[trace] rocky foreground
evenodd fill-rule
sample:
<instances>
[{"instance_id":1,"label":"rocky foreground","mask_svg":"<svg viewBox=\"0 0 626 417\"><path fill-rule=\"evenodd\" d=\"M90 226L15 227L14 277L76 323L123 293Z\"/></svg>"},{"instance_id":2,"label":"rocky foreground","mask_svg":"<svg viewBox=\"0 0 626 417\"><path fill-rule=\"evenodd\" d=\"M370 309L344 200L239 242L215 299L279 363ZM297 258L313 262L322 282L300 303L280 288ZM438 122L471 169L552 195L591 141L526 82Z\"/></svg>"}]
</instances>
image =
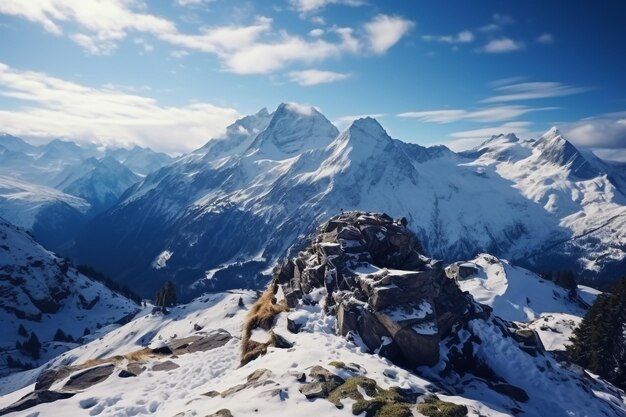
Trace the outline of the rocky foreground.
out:
<instances>
[{"instance_id":1,"label":"rocky foreground","mask_svg":"<svg viewBox=\"0 0 626 417\"><path fill-rule=\"evenodd\" d=\"M347 212L320 226L300 253L277 266L267 292L242 291L204 295L188 304L170 308L168 314L146 308L131 322L60 356L40 368L0 380L0 416L119 416L154 415L169 417L205 416L222 417L292 415L305 416L426 417L579 416L626 416L625 394L606 382L564 362L553 353L561 338L549 336L553 331L564 332L568 326L553 326L544 314L555 309L575 318L583 309L578 298L531 273L486 254L449 268L425 256L404 222L379 213ZM533 294L522 295L530 287Z\"/></svg>"}]
</instances>

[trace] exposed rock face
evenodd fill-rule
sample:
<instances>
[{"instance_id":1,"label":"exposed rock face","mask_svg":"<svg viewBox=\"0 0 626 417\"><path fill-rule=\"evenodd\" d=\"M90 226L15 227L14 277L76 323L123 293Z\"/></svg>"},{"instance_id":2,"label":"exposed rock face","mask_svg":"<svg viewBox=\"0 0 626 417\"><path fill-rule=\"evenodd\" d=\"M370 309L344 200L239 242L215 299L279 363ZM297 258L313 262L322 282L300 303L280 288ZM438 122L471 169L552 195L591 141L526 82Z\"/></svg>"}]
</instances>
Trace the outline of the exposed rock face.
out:
<instances>
[{"instance_id":1,"label":"exposed rock face","mask_svg":"<svg viewBox=\"0 0 626 417\"><path fill-rule=\"evenodd\" d=\"M444 274L442 262L424 257L420 244L412 233L407 230L405 219L395 220L384 214L349 212L335 217L320 227L310 245L295 258L288 260L274 270L274 283L281 287L288 305L293 308L301 301L305 303L312 300L311 294L322 288L326 290L325 308L327 313L337 316L337 331L343 335L358 336L372 352L377 352L395 362L411 366L432 365L439 360L439 342L447 335L454 324L476 317L488 314L468 296L460 291L455 282Z\"/></svg>"}]
</instances>

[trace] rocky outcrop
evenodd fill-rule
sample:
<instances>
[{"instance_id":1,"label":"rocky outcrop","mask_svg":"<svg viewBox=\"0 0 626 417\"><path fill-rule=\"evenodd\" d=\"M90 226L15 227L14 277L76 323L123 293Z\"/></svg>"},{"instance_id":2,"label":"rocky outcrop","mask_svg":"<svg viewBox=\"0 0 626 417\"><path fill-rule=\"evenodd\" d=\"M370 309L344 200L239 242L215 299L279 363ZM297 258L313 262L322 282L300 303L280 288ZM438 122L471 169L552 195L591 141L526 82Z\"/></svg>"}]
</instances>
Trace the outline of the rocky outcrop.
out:
<instances>
[{"instance_id":1,"label":"rocky outcrop","mask_svg":"<svg viewBox=\"0 0 626 417\"><path fill-rule=\"evenodd\" d=\"M488 314L467 295L461 292L453 279L446 277L442 262L424 256L419 241L406 227L406 219L395 220L385 214L348 212L333 218L318 229L309 246L296 257L287 260L274 270L273 286L282 290L288 307L295 307L300 303L314 303L312 295L322 288L325 295L323 302L326 313L337 316L337 331L343 335L360 338L371 351L387 357L396 363L410 366L433 365L439 360L439 343L450 331L454 324ZM298 329L298 323L291 318L291 329Z\"/></svg>"}]
</instances>

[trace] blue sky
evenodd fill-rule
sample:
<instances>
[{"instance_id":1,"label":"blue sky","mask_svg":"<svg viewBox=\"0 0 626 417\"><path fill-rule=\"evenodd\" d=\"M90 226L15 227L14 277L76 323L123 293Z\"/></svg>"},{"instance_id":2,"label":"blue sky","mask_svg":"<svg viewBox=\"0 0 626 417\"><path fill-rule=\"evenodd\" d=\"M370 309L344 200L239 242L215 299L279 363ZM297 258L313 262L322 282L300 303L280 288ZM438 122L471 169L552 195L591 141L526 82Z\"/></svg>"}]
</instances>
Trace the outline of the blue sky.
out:
<instances>
[{"instance_id":1,"label":"blue sky","mask_svg":"<svg viewBox=\"0 0 626 417\"><path fill-rule=\"evenodd\" d=\"M288 101L314 105L342 129L356 116L371 115L377 118L393 137L426 145L444 143L456 149L468 147L497 132L515 132L524 137L534 137L555 124L577 145L595 148L602 156L626 160L626 24L626 3L618 0L598 2L576 1L456 1L280 0L255 2L231 0L36 0L1 0L0 5L0 130L32 139L45 140L56 137L118 145L138 144L173 153L190 151L221 132L234 118Z\"/></svg>"}]
</instances>

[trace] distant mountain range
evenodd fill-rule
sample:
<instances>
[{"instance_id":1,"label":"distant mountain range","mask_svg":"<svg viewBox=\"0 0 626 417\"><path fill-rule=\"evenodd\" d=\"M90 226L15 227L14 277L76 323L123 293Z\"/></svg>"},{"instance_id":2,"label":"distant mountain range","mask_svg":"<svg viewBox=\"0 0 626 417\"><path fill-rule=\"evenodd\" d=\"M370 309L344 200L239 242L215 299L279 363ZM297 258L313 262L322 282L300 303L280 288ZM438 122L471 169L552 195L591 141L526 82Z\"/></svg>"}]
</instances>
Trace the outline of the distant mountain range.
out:
<instances>
[{"instance_id":1,"label":"distant mountain range","mask_svg":"<svg viewBox=\"0 0 626 417\"><path fill-rule=\"evenodd\" d=\"M45 145L34 146L19 138L6 134L0 134L0 215L15 224L33 232L41 242L53 248L58 248L73 238L75 232L90 218L115 204L123 192L143 177L172 161L168 155L155 152L148 148L135 147L131 149L101 149L93 145L82 146L70 141L54 140Z\"/></svg>"},{"instance_id":2,"label":"distant mountain range","mask_svg":"<svg viewBox=\"0 0 626 417\"><path fill-rule=\"evenodd\" d=\"M117 203L91 221L80 233L71 252L80 262L91 264L149 296L165 279L173 279L185 298L203 291L263 285L268 279L263 276L277 258L298 251L297 240L313 231L313 226L344 210L384 211L395 217L406 217L410 228L415 232L430 256L448 261L471 258L481 252L491 253L538 271L572 269L585 279L612 279L626 263L626 200L621 166L608 164L588 152L577 149L554 128L535 140L522 140L511 134L494 136L471 151L456 153L443 146L425 147L391 138L374 118L359 119L341 132L315 108L284 102L272 114L265 109L232 124L224 135L142 179L125 192Z\"/></svg>"}]
</instances>

